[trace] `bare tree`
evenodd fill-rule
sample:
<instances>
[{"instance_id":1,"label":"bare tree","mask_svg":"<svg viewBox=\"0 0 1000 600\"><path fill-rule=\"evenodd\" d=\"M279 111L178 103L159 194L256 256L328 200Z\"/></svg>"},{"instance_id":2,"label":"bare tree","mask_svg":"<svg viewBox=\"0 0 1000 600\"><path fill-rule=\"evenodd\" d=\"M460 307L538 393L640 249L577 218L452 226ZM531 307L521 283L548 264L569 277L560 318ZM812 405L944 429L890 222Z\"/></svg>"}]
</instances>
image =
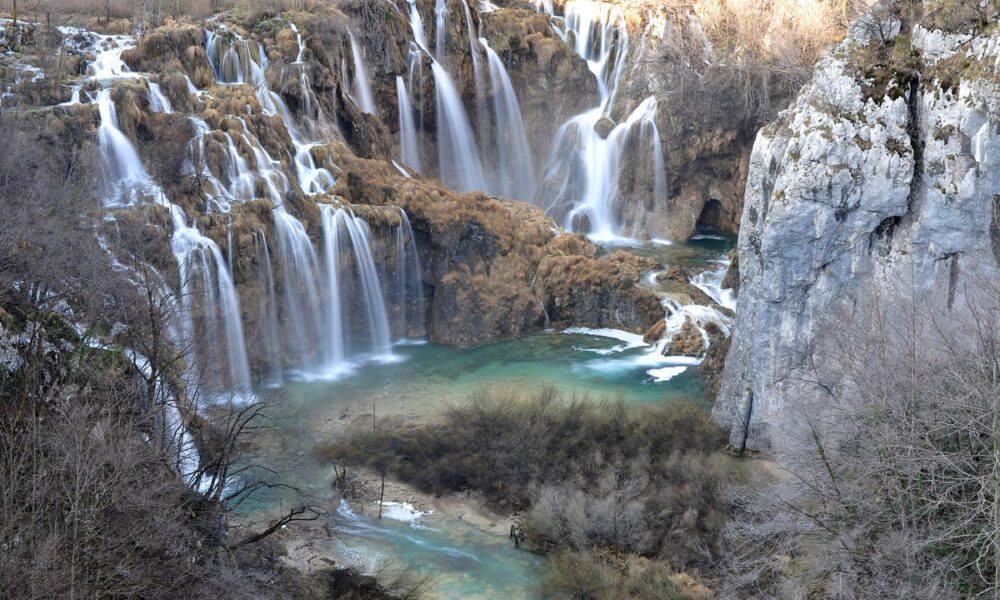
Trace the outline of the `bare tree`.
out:
<instances>
[{"instance_id":1,"label":"bare tree","mask_svg":"<svg viewBox=\"0 0 1000 600\"><path fill-rule=\"evenodd\" d=\"M832 359L845 376L843 384L831 388L821 404L806 407L796 427L806 434L802 445L783 458L783 482L759 495L745 494L734 498L739 514L730 530L733 595L766 597L813 588L832 598L888 598L995 597L1000 589L1000 326L1000 290L993 279L970 279L975 283L962 290L963 302L947 309L937 298L906 294L877 297L864 309L871 318L863 326L850 319L840 320Z\"/></svg>"}]
</instances>

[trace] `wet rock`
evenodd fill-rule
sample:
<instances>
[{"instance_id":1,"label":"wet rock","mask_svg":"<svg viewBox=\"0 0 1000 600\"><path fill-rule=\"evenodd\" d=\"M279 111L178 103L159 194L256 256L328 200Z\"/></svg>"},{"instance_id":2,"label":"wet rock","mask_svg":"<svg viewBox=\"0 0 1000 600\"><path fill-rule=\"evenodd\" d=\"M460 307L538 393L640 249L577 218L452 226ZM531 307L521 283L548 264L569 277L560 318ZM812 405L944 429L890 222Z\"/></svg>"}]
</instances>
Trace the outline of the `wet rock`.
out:
<instances>
[{"instance_id":1,"label":"wet rock","mask_svg":"<svg viewBox=\"0 0 1000 600\"><path fill-rule=\"evenodd\" d=\"M665 331L665 320L661 319L649 328L643 335L643 341L648 344L654 344L664 337Z\"/></svg>"},{"instance_id":2,"label":"wet rock","mask_svg":"<svg viewBox=\"0 0 1000 600\"><path fill-rule=\"evenodd\" d=\"M726 336L713 342L706 353L704 358L698 368L700 372L708 384L709 390L713 395L718 393L721 382L722 373L724 368L726 357L729 351L731 343L731 337Z\"/></svg>"},{"instance_id":3,"label":"wet rock","mask_svg":"<svg viewBox=\"0 0 1000 600\"><path fill-rule=\"evenodd\" d=\"M658 273L656 279L661 282L666 281L670 281L685 284L690 284L690 279L685 269L679 265L672 265L667 271Z\"/></svg>"},{"instance_id":4,"label":"wet rock","mask_svg":"<svg viewBox=\"0 0 1000 600\"><path fill-rule=\"evenodd\" d=\"M675 334L665 349L664 354L668 356L700 356L706 351L705 341L700 330L688 318L682 326L681 331Z\"/></svg>"},{"instance_id":5,"label":"wet rock","mask_svg":"<svg viewBox=\"0 0 1000 600\"><path fill-rule=\"evenodd\" d=\"M607 117L603 117L595 123L594 128L595 132L603 139L606 139L607 137L616 126L615 122L611 119Z\"/></svg>"}]
</instances>

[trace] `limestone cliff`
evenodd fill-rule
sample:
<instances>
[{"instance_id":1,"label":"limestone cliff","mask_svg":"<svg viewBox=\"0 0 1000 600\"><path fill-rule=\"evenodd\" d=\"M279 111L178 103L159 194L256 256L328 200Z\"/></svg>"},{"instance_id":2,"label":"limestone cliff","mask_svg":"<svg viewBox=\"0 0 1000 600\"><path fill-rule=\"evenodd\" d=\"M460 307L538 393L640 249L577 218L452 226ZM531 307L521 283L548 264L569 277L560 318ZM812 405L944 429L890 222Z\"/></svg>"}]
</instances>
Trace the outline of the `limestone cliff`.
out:
<instances>
[{"instance_id":1,"label":"limestone cliff","mask_svg":"<svg viewBox=\"0 0 1000 600\"><path fill-rule=\"evenodd\" d=\"M827 393L842 394L844 382L834 360L836 330L870 326L872 304L901 295L938 306L954 319L967 309L964 296L980 282L1000 279L1000 242L997 224L1000 193L1000 34L995 30L973 34L926 29L919 15L897 13L873 13L855 25L848 39L817 66L813 79L778 120L758 133L751 157L738 245L740 278L736 323L714 417L732 428L731 445L761 450L779 449L803 432L794 428L795 413L807 406L822 406Z\"/></svg>"}]
</instances>

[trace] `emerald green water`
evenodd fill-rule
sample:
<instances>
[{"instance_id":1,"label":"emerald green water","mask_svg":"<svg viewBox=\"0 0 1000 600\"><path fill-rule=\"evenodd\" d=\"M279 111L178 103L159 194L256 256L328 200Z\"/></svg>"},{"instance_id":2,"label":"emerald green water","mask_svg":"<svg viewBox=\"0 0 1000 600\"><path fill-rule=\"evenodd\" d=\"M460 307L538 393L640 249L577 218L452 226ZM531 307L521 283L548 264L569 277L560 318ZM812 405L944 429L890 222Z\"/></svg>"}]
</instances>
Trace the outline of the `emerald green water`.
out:
<instances>
[{"instance_id":1,"label":"emerald green water","mask_svg":"<svg viewBox=\"0 0 1000 600\"><path fill-rule=\"evenodd\" d=\"M303 380L286 382L290 398L307 412L314 403L323 412L339 404L375 401L377 414L381 404L388 414L416 415L436 411L427 409L465 401L479 393L528 395L551 386L566 396L588 396L597 399L621 399L628 403L645 403L687 399L706 403L710 401L702 379L693 366L667 383L656 383L647 370L670 361L650 354L650 347L627 348L627 343L617 339L594 335L546 332L506 341L467 347L446 346L432 343L397 345L393 350L399 361L389 364L370 363L358 368L354 373L335 381L325 381L307 373L302 374Z\"/></svg>"},{"instance_id":2,"label":"emerald green water","mask_svg":"<svg viewBox=\"0 0 1000 600\"><path fill-rule=\"evenodd\" d=\"M458 347L410 341L395 345L391 359L360 361L352 368L331 373L319 368L287 373L278 422L283 437L301 459L293 474L296 485L320 497L331 498L332 470L309 459L314 444L338 438L360 427L372 427L373 417L382 427L401 422L418 422L436 419L449 407L466 402L480 394L528 396L550 386L566 397L619 400L629 404L673 402L684 399L709 408L712 400L700 375L689 359L666 359L641 343L641 337L620 332L583 330L570 333L550 331L483 345ZM514 548L507 538L484 532L459 519L432 514L402 520L378 519L343 503L330 518L337 535L324 542L324 547L339 563L354 566L365 572L376 572L379 564L408 565L418 574L433 576L430 597L445 600L472 598L513 600L536 598L547 567L546 558ZM626 246L625 250L695 270L708 268L732 246L732 238L704 238L687 244ZM262 493L257 508L273 507L282 496ZM668 380L658 380L655 371L672 371Z\"/></svg>"}]
</instances>

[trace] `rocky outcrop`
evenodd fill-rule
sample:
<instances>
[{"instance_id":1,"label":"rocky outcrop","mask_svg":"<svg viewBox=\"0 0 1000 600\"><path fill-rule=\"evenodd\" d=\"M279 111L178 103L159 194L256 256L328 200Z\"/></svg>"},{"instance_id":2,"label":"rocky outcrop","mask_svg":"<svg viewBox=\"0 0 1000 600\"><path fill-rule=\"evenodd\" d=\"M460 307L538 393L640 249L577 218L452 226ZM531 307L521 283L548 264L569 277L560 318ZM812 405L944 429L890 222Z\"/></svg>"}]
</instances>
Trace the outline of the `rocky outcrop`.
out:
<instances>
[{"instance_id":1,"label":"rocky outcrop","mask_svg":"<svg viewBox=\"0 0 1000 600\"><path fill-rule=\"evenodd\" d=\"M499 10L483 14L483 33L498 56L504 61L519 101L533 155L539 164L543 164L551 150L550 146L558 128L571 117L597 105L599 100L597 81L582 58L566 43L554 34L548 15L529 10L512 8Z\"/></svg>"},{"instance_id":2,"label":"rocky outcrop","mask_svg":"<svg viewBox=\"0 0 1000 600\"><path fill-rule=\"evenodd\" d=\"M622 85L611 112L620 123L644 98L655 96L658 101L656 124L662 143L666 175L666 193L664 198L643 202L642 178L626 179L621 195L637 197L621 205L622 220L634 230L647 231L651 236L672 239L688 239L699 225L735 233L739 224L747 166L756 123L745 119L746 109L736 105L737 96L731 88L720 94L705 89L704 80L710 59L711 45L702 30L697 15L689 8L665 8L641 6L626 8L634 41L622 78Z\"/></svg>"},{"instance_id":3,"label":"rocky outcrop","mask_svg":"<svg viewBox=\"0 0 1000 600\"><path fill-rule=\"evenodd\" d=\"M658 320L662 321L664 311L658 298L649 291L637 287L642 272L655 268L658 264L650 259L641 258L623 251L619 251L601 260L585 256L556 254L545 257L538 266L538 278L535 284L536 292L552 324L556 326L578 325L601 328L608 327L643 333Z\"/></svg>"},{"instance_id":4,"label":"rocky outcrop","mask_svg":"<svg viewBox=\"0 0 1000 600\"><path fill-rule=\"evenodd\" d=\"M845 43L819 65L811 82L777 122L758 133L751 159L738 244L740 287L736 324L714 417L732 428L731 445L740 448L780 450L803 432L794 425L805 409L820 415L828 394L843 394L845 382L837 364L836 337L846 330L869 327L875 305L889 299L888 318L912 308L891 299L906 298L942 311L947 319L957 319L967 309L966 298L982 282L1000 279L996 221L1000 194L1000 33L975 36L931 30L897 17L871 26L860 22ZM893 33L885 40L870 34L874 31Z\"/></svg>"},{"instance_id":5,"label":"rocky outcrop","mask_svg":"<svg viewBox=\"0 0 1000 600\"><path fill-rule=\"evenodd\" d=\"M549 220L536 206L477 193L457 194L435 180L404 177L383 162L361 159L344 153L335 159L344 167L333 194L351 204L402 206L409 218L417 240L428 312L427 334L435 342L458 344L481 342L541 330L547 323L624 329L642 332L664 314L657 297L637 287L641 271L656 267L656 262L620 252L604 260L597 259L600 249L581 235L557 234Z\"/></svg>"}]
</instances>

